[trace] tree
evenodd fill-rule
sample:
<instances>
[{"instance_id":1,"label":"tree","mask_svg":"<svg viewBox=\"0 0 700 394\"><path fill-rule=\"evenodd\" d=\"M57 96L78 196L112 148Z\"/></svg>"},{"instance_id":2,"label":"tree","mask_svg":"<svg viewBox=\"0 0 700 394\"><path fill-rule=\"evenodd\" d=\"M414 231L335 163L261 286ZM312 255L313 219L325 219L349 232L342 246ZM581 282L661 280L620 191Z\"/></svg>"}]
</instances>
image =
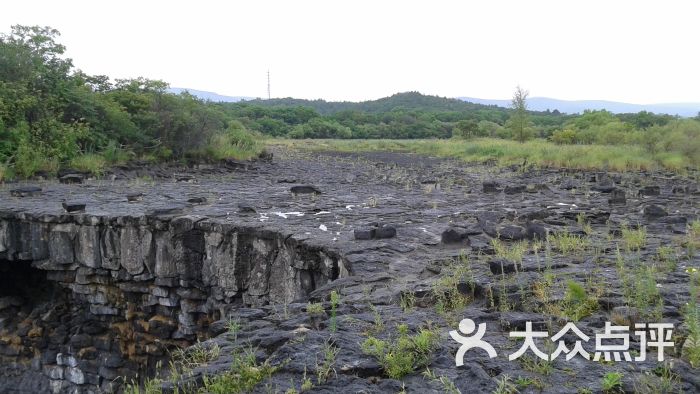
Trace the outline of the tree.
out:
<instances>
[{"instance_id":1,"label":"tree","mask_svg":"<svg viewBox=\"0 0 700 394\"><path fill-rule=\"evenodd\" d=\"M530 124L529 115L527 112L527 102L526 102L529 92L523 89L519 86L517 86L511 104L513 111L508 122L509 127L512 131L514 137L521 143L529 138L530 130Z\"/></svg>"},{"instance_id":2,"label":"tree","mask_svg":"<svg viewBox=\"0 0 700 394\"><path fill-rule=\"evenodd\" d=\"M467 119L465 120L460 120L455 126L453 133L453 135L465 139L469 139L479 135L479 130L478 123L473 119Z\"/></svg>"}]
</instances>

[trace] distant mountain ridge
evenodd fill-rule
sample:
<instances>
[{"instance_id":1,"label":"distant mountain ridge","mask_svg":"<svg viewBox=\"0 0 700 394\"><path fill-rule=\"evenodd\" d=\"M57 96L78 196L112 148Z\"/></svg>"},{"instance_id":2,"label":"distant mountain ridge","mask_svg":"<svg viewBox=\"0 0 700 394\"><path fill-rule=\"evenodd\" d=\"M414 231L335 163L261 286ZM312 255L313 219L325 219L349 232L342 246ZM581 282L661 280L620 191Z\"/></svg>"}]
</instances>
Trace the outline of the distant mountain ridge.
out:
<instances>
[{"instance_id":1,"label":"distant mountain ridge","mask_svg":"<svg viewBox=\"0 0 700 394\"><path fill-rule=\"evenodd\" d=\"M646 105L600 100L564 100L541 97L532 97L527 99L528 108L535 111L557 110L564 113L581 113L585 110L607 110L613 113L637 113L641 111L645 111L662 114L678 115L684 117L695 117L700 111L700 103L668 103L650 104ZM462 101L506 107L510 106L510 100L482 99L470 97L459 97Z\"/></svg>"},{"instance_id":2,"label":"distant mountain ridge","mask_svg":"<svg viewBox=\"0 0 700 394\"><path fill-rule=\"evenodd\" d=\"M237 102L241 101L254 99L253 97L239 96L231 96L221 95L217 93L186 88L171 87L167 89L168 92L176 94L179 94L186 91L192 95L197 97L203 100L207 100L217 102Z\"/></svg>"},{"instance_id":3,"label":"distant mountain ridge","mask_svg":"<svg viewBox=\"0 0 700 394\"><path fill-rule=\"evenodd\" d=\"M302 106L311 107L323 114L329 114L351 110L371 112L391 110L395 108L412 109L417 105L422 109L433 106L442 110L448 110L477 109L481 106L496 106L506 108L510 107L510 100L485 99L470 97L463 97L451 98L423 95L417 92L398 93L388 97L360 102L313 100L286 98L278 98L267 100L245 96L228 96L201 90L174 87L167 90L176 94L186 91L200 99L218 102L233 102L248 101L252 104L267 106L281 106L285 107ZM646 105L600 100L564 100L542 97L532 97L527 100L528 106L531 111L541 112L558 110L559 112L568 114L581 113L585 110L607 110L613 113L637 113L641 111L690 117L697 116L700 111L700 103L663 103Z\"/></svg>"}]
</instances>

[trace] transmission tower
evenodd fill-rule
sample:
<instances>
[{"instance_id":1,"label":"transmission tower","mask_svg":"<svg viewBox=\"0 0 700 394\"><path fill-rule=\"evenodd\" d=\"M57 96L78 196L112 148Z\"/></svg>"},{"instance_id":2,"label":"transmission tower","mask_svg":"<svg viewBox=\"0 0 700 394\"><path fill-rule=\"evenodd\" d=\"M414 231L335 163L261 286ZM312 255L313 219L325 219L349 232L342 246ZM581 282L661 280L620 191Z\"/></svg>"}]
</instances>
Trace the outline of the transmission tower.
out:
<instances>
[{"instance_id":1,"label":"transmission tower","mask_svg":"<svg viewBox=\"0 0 700 394\"><path fill-rule=\"evenodd\" d=\"M268 69L267 74L267 87L268 99L269 101L271 97L270 82L270 73Z\"/></svg>"}]
</instances>

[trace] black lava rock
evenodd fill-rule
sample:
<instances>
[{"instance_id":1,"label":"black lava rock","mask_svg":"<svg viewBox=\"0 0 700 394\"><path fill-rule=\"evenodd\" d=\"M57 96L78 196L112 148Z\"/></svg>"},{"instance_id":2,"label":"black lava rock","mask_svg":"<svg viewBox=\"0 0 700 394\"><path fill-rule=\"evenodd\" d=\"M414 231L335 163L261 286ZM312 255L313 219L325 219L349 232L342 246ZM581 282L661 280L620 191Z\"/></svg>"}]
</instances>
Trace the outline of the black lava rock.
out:
<instances>
[{"instance_id":1,"label":"black lava rock","mask_svg":"<svg viewBox=\"0 0 700 394\"><path fill-rule=\"evenodd\" d=\"M354 238L357 240L369 240L374 238L376 229L372 228L364 228L362 229L355 229L354 232Z\"/></svg>"},{"instance_id":2,"label":"black lava rock","mask_svg":"<svg viewBox=\"0 0 700 394\"><path fill-rule=\"evenodd\" d=\"M514 273L517 271L517 264L508 260L502 259L494 259L489 262L489 267L491 271L494 275L498 275Z\"/></svg>"},{"instance_id":3,"label":"black lava rock","mask_svg":"<svg viewBox=\"0 0 700 394\"><path fill-rule=\"evenodd\" d=\"M608 200L609 204L626 204L626 194L624 190L623 189L615 188L610 192L610 196Z\"/></svg>"},{"instance_id":4,"label":"black lava rock","mask_svg":"<svg viewBox=\"0 0 700 394\"><path fill-rule=\"evenodd\" d=\"M380 227L378 227L375 231L375 237L378 239L386 239L395 237L397 233L396 228L392 226L384 225Z\"/></svg>"},{"instance_id":5,"label":"black lava rock","mask_svg":"<svg viewBox=\"0 0 700 394\"><path fill-rule=\"evenodd\" d=\"M646 186L642 188L638 192L640 196L658 196L661 194L660 191L660 187L655 185L651 186Z\"/></svg>"},{"instance_id":6,"label":"black lava rock","mask_svg":"<svg viewBox=\"0 0 700 394\"><path fill-rule=\"evenodd\" d=\"M515 194L519 194L525 192L526 188L526 185L507 185L504 189L504 193L510 195Z\"/></svg>"},{"instance_id":7,"label":"black lava rock","mask_svg":"<svg viewBox=\"0 0 700 394\"><path fill-rule=\"evenodd\" d=\"M445 230L444 230L441 236L441 240L443 244L462 243L466 238L468 241L468 232L466 229L458 227L451 227Z\"/></svg>"},{"instance_id":8,"label":"black lava rock","mask_svg":"<svg viewBox=\"0 0 700 394\"><path fill-rule=\"evenodd\" d=\"M85 177L81 174L67 174L59 178L59 182L63 184L79 184L83 183Z\"/></svg>"},{"instance_id":9,"label":"black lava rock","mask_svg":"<svg viewBox=\"0 0 700 394\"><path fill-rule=\"evenodd\" d=\"M10 194L15 197L28 197L35 196L41 194L42 190L42 188L34 186L26 186L18 188L10 190Z\"/></svg>"},{"instance_id":10,"label":"black lava rock","mask_svg":"<svg viewBox=\"0 0 700 394\"><path fill-rule=\"evenodd\" d=\"M290 189L293 194L321 194L321 191L314 186L310 185L301 185L297 186L294 186Z\"/></svg>"},{"instance_id":11,"label":"black lava rock","mask_svg":"<svg viewBox=\"0 0 700 394\"><path fill-rule=\"evenodd\" d=\"M485 193L497 193L501 191L500 185L498 182L494 181L484 181L482 185L484 194Z\"/></svg>"},{"instance_id":12,"label":"black lava rock","mask_svg":"<svg viewBox=\"0 0 700 394\"><path fill-rule=\"evenodd\" d=\"M661 217L668 216L668 214L664 208L660 206L653 204L645 207L643 212L645 217L649 219L659 218Z\"/></svg>"},{"instance_id":13,"label":"black lava rock","mask_svg":"<svg viewBox=\"0 0 700 394\"><path fill-rule=\"evenodd\" d=\"M65 211L69 213L84 212L86 207L86 203L82 202L63 202L62 205Z\"/></svg>"},{"instance_id":14,"label":"black lava rock","mask_svg":"<svg viewBox=\"0 0 700 394\"><path fill-rule=\"evenodd\" d=\"M144 195L144 193L138 192L139 193L135 193L127 194L127 201L130 202L137 202L142 200Z\"/></svg>"}]
</instances>

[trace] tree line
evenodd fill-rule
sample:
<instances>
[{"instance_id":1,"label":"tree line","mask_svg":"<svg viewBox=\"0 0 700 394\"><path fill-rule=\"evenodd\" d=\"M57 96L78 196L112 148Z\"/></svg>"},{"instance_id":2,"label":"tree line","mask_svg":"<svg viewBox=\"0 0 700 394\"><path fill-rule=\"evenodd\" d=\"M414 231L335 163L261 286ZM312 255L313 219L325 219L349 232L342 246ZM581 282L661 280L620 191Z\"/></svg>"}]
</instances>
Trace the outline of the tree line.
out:
<instances>
[{"instance_id":1,"label":"tree line","mask_svg":"<svg viewBox=\"0 0 700 394\"><path fill-rule=\"evenodd\" d=\"M58 42L59 32L49 27L13 26L11 33L0 35L0 180L13 176L27 177L40 172L55 173L61 166L99 172L106 166L135 159L156 161L171 160L215 160L225 157L249 158L261 151L261 137L363 139L472 138L485 137L524 140L542 137L558 144L640 144L652 152L676 150L696 164L700 153L700 119L685 119L641 111L636 114L615 114L605 111L588 111L580 115L563 114L556 111L531 111L527 109L527 91L517 88L511 109L409 92L360 103L290 99L254 100L236 103L206 102L188 93L172 94L167 91L168 83L142 78L111 80L108 76L87 74L74 67L72 60L65 57L65 47Z\"/></svg>"}]
</instances>

